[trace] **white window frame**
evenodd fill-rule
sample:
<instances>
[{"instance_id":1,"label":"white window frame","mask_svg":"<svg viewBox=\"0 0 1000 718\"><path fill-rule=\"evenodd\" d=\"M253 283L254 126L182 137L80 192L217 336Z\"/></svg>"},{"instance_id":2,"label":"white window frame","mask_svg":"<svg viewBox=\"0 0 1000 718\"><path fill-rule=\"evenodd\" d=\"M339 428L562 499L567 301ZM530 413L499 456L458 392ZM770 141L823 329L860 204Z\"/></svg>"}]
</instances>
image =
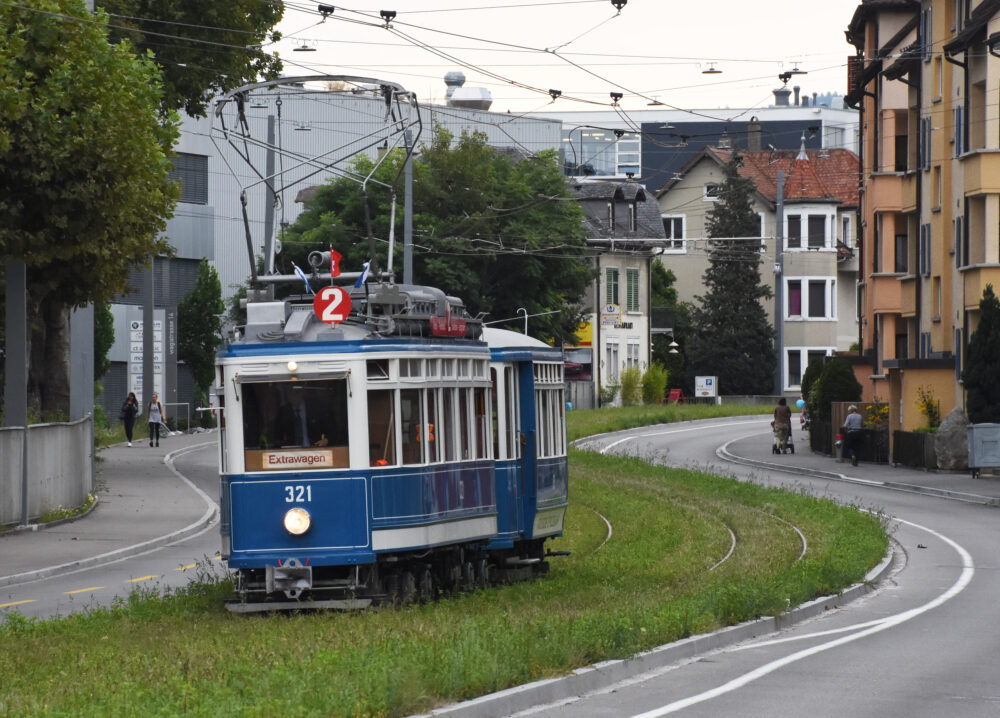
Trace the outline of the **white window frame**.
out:
<instances>
[{"instance_id":1,"label":"white window frame","mask_svg":"<svg viewBox=\"0 0 1000 718\"><path fill-rule=\"evenodd\" d=\"M703 187L703 200L713 202L717 201L719 192L721 189L722 183L718 182L707 182Z\"/></svg>"},{"instance_id":2,"label":"white window frame","mask_svg":"<svg viewBox=\"0 0 1000 718\"><path fill-rule=\"evenodd\" d=\"M789 321L837 321L837 315L837 281L835 277L819 276L799 276L795 277L786 277L784 281L785 300L784 305L784 320ZM825 304L823 316L809 316L809 297L808 282L825 282ZM802 290L801 304L802 314L790 314L790 286L792 282L799 283Z\"/></svg>"},{"instance_id":3,"label":"white window frame","mask_svg":"<svg viewBox=\"0 0 1000 718\"><path fill-rule=\"evenodd\" d=\"M626 366L630 368L640 368L640 340L637 338L628 338L627 343Z\"/></svg>"},{"instance_id":4,"label":"white window frame","mask_svg":"<svg viewBox=\"0 0 1000 718\"><path fill-rule=\"evenodd\" d=\"M782 379L783 391L795 391L801 389L801 383L792 385L789 381L789 355L794 352L799 354L800 367L800 371L803 375L808 367L808 358L809 352L825 352L826 356L832 356L837 347L807 346L809 347L795 346L792 347L786 346L782 358Z\"/></svg>"},{"instance_id":5,"label":"white window frame","mask_svg":"<svg viewBox=\"0 0 1000 718\"><path fill-rule=\"evenodd\" d=\"M620 382L620 355L618 338L612 337L606 339L605 350L606 360L605 373L606 379L605 386L616 385Z\"/></svg>"},{"instance_id":6,"label":"white window frame","mask_svg":"<svg viewBox=\"0 0 1000 718\"><path fill-rule=\"evenodd\" d=\"M664 248L664 252L669 253L682 253L686 252L686 244L684 240L686 233L686 215L680 214L661 214L661 219L664 223L664 231L666 235L666 222L670 219L672 226L675 220L680 220L681 230L681 237L667 237L668 241ZM670 233L673 234L673 226Z\"/></svg>"}]
</instances>

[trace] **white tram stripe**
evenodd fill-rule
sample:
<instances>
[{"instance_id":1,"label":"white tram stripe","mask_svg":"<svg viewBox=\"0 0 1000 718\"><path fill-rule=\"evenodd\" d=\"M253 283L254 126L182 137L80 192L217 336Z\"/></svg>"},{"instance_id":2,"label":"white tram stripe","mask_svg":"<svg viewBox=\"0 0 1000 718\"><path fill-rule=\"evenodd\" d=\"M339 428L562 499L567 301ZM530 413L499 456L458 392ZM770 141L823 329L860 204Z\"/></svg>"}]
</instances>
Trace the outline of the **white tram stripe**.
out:
<instances>
[{"instance_id":1,"label":"white tram stripe","mask_svg":"<svg viewBox=\"0 0 1000 718\"><path fill-rule=\"evenodd\" d=\"M424 547L494 536L497 532L497 516L488 516L405 528L372 530L372 545L374 551L400 550L418 547Z\"/></svg>"}]
</instances>

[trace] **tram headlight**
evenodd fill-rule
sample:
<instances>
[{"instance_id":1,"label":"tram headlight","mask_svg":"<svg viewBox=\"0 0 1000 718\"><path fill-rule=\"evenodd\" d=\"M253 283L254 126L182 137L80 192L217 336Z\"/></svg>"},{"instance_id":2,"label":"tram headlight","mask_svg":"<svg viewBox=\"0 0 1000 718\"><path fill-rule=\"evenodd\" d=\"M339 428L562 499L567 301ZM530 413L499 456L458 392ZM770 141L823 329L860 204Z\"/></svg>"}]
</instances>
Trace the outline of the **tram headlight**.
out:
<instances>
[{"instance_id":1,"label":"tram headlight","mask_svg":"<svg viewBox=\"0 0 1000 718\"><path fill-rule=\"evenodd\" d=\"M292 535L302 535L310 528L311 522L310 514L304 509L300 507L295 507L286 512L283 521L284 528Z\"/></svg>"},{"instance_id":2,"label":"tram headlight","mask_svg":"<svg viewBox=\"0 0 1000 718\"><path fill-rule=\"evenodd\" d=\"M297 371L298 367L297 362L293 361L288 361L286 366L287 366L288 371L293 373Z\"/></svg>"}]
</instances>

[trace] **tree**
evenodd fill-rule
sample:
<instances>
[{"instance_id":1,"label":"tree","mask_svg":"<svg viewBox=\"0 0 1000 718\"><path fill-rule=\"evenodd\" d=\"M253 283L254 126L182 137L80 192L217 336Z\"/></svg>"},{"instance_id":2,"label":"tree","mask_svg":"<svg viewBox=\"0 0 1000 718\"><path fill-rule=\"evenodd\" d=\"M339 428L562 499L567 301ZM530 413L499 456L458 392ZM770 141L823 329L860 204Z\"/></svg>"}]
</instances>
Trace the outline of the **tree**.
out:
<instances>
[{"instance_id":1,"label":"tree","mask_svg":"<svg viewBox=\"0 0 1000 718\"><path fill-rule=\"evenodd\" d=\"M985 289L979 306L980 312L978 324L970 339L962 376L966 394L966 411L971 423L1000 423L1000 302L994 292L992 285L988 284Z\"/></svg>"},{"instance_id":2,"label":"tree","mask_svg":"<svg viewBox=\"0 0 1000 718\"><path fill-rule=\"evenodd\" d=\"M110 367L110 361L107 356L114 342L115 335L114 330L114 318L108 303L101 303L94 306L94 381L99 382L105 375Z\"/></svg>"},{"instance_id":3,"label":"tree","mask_svg":"<svg viewBox=\"0 0 1000 718\"><path fill-rule=\"evenodd\" d=\"M846 361L838 356L824 363L818 376L811 386L809 400L810 411L817 417L823 421L828 422L832 420L832 402L860 401L862 394L863 388L856 378L852 366Z\"/></svg>"},{"instance_id":4,"label":"tree","mask_svg":"<svg viewBox=\"0 0 1000 718\"><path fill-rule=\"evenodd\" d=\"M283 3L254 0L228 0L224 2L188 2L180 0L102 0L98 5L112 17L110 33L112 43L127 40L142 54L150 53L162 69L165 91L162 107L165 112L183 110L191 116L204 116L206 107L214 96L262 78L273 79L279 76L282 65L278 57L262 50L261 46L269 37L276 41L281 35L269 32L283 16Z\"/></svg>"},{"instance_id":5,"label":"tree","mask_svg":"<svg viewBox=\"0 0 1000 718\"><path fill-rule=\"evenodd\" d=\"M652 361L661 365L666 371L669 387L680 388L684 386L686 365L685 352L691 328L691 306L687 303L677 301L677 290L673 287L676 277L670 269L665 268L662 262L654 260L651 264L650 289L651 294L650 301L652 308L666 308L669 312L674 335L657 334L652 337ZM671 340L679 345L678 353L670 353Z\"/></svg>"},{"instance_id":6,"label":"tree","mask_svg":"<svg viewBox=\"0 0 1000 718\"><path fill-rule=\"evenodd\" d=\"M227 310L222 300L221 284L217 271L202 258L195 285L178 306L178 356L190 369L199 393L204 394L212 385L215 373L215 353L222 339L221 331L222 325L221 314Z\"/></svg>"},{"instance_id":7,"label":"tree","mask_svg":"<svg viewBox=\"0 0 1000 718\"><path fill-rule=\"evenodd\" d=\"M489 146L483 133L464 134L453 144L449 133L438 127L433 140L414 163L414 281L434 286L462 299L471 313L487 313L487 321L510 320L509 328L521 329L518 308L524 307L530 315L560 309L559 313L531 319L532 334L559 342L572 342L584 312L580 299L594 275L589 262L583 257L586 246L582 210L570 196L553 152L517 161ZM291 273L291 262L303 268L308 251L335 248L344 255L344 271L357 271L369 257L365 216L365 199L357 184L347 179L336 179L322 186L282 238L281 271ZM376 238L387 238L390 194L385 188L368 184L368 211ZM404 154L395 151L377 171L375 178L389 185L398 181ZM373 164L363 157L354 165L357 172L368 173ZM398 241L394 267L398 275L402 265L402 241ZM397 212L396 238L402 238L402 212ZM384 243L379 242L379 265L385 267Z\"/></svg>"},{"instance_id":8,"label":"tree","mask_svg":"<svg viewBox=\"0 0 1000 718\"><path fill-rule=\"evenodd\" d=\"M708 268L702 277L708 293L697 298L700 303L693 311L692 324L694 328L688 340L687 355L690 375L716 375L720 394L759 394L772 392L775 365L773 329L770 325L762 300L771 297L771 289L761 282L759 265L761 261L759 241L746 238L759 236L759 218L752 206L753 181L739 176L740 157L735 154L724 168L724 178L717 200L707 217L707 233L712 238Z\"/></svg>"},{"instance_id":9,"label":"tree","mask_svg":"<svg viewBox=\"0 0 1000 718\"><path fill-rule=\"evenodd\" d=\"M30 10L23 5L0 5L0 217L0 259L23 257L28 269L30 328L30 400L48 415L68 410L69 359L68 314L70 307L105 301L124 289L130 265L150 263L152 256L168 251L166 243L158 238L173 207L177 189L168 181L170 147L177 136L176 120L159 116L161 86L156 66L145 57L137 57L129 43L108 44L105 15L92 16L75 0L33 0Z\"/></svg>"}]
</instances>

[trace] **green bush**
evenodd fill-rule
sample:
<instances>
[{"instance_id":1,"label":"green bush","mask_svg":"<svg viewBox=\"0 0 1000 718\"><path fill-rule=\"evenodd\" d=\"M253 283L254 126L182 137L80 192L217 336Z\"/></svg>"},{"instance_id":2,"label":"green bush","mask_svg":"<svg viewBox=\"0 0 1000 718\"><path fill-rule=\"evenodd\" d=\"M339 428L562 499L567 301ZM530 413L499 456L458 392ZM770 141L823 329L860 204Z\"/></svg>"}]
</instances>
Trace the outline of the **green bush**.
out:
<instances>
[{"instance_id":1,"label":"green bush","mask_svg":"<svg viewBox=\"0 0 1000 718\"><path fill-rule=\"evenodd\" d=\"M832 420L832 402L860 401L862 393L862 386L857 380L850 364L842 358L833 358L824 365L820 374L813 384L810 390L809 405L811 410L822 420L828 422Z\"/></svg>"},{"instance_id":2,"label":"green bush","mask_svg":"<svg viewBox=\"0 0 1000 718\"><path fill-rule=\"evenodd\" d=\"M599 393L600 406L606 406L614 402L620 388L619 384L614 384L600 388Z\"/></svg>"},{"instance_id":3,"label":"green bush","mask_svg":"<svg viewBox=\"0 0 1000 718\"><path fill-rule=\"evenodd\" d=\"M1000 423L1000 302L994 292L992 285L988 284L985 289L979 306L980 312L978 324L970 339L966 354L963 381L967 393L966 410L971 423Z\"/></svg>"},{"instance_id":4,"label":"green bush","mask_svg":"<svg viewBox=\"0 0 1000 718\"><path fill-rule=\"evenodd\" d=\"M628 367L623 370L620 377L621 387L622 402L624 406L631 406L641 403L642 397L642 375L640 371L637 367Z\"/></svg>"},{"instance_id":5,"label":"green bush","mask_svg":"<svg viewBox=\"0 0 1000 718\"><path fill-rule=\"evenodd\" d=\"M652 363L645 372L642 377L642 395L644 404L661 404L664 398L669 376L667 369L658 363Z\"/></svg>"}]
</instances>

